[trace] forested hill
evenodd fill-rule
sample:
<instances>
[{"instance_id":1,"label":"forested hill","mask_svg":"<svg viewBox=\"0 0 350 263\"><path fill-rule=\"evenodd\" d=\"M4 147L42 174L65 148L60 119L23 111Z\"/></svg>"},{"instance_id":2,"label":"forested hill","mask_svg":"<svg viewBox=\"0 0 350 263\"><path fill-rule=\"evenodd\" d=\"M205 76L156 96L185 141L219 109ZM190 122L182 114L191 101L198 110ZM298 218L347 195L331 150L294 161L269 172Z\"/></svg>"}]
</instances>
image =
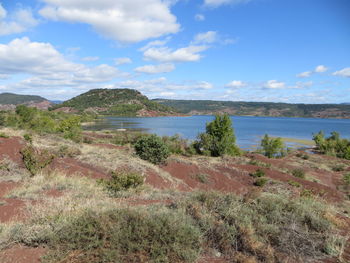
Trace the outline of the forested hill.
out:
<instances>
[{"instance_id":1,"label":"forested hill","mask_svg":"<svg viewBox=\"0 0 350 263\"><path fill-rule=\"evenodd\" d=\"M210 115L212 114L226 112L232 115L249 116L264 116L297 117L331 118L350 118L350 105L344 104L294 104L282 103L260 102L245 102L223 101L197 100L176 100L156 99L155 101L161 104L177 109L180 113L194 115Z\"/></svg>"},{"instance_id":2,"label":"forested hill","mask_svg":"<svg viewBox=\"0 0 350 263\"><path fill-rule=\"evenodd\" d=\"M72 111L83 111L92 112L100 114L116 115L121 116L150 116L173 115L177 114L173 109L169 107L150 100L138 91L130 89L94 89L77 96L69 100L57 105L53 105L52 110Z\"/></svg>"},{"instance_id":3,"label":"forested hill","mask_svg":"<svg viewBox=\"0 0 350 263\"><path fill-rule=\"evenodd\" d=\"M42 97L38 96L30 95L21 95L9 93L1 93L0 96L0 104L3 105L7 105L11 104L15 105L27 103L32 102L39 102L46 101L46 99Z\"/></svg>"}]
</instances>

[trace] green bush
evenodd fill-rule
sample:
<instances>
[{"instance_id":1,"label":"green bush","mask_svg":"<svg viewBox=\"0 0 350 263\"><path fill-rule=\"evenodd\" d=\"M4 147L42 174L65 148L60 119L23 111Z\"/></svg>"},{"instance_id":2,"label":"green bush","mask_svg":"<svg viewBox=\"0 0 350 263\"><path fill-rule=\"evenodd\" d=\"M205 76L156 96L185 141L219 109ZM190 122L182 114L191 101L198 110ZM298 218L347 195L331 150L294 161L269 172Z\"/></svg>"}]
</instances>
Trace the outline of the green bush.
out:
<instances>
[{"instance_id":1,"label":"green bush","mask_svg":"<svg viewBox=\"0 0 350 263\"><path fill-rule=\"evenodd\" d=\"M334 166L333 165L332 170L336 172L343 171L345 170L345 165L343 164L338 164Z\"/></svg>"},{"instance_id":2,"label":"green bush","mask_svg":"<svg viewBox=\"0 0 350 263\"><path fill-rule=\"evenodd\" d=\"M228 114L224 114L222 115L216 115L214 120L206 124L206 132L198 135L198 139L194 145L198 153L214 156L214 157L226 155L239 155L240 151L236 144L236 140L232 126L232 122Z\"/></svg>"},{"instance_id":3,"label":"green bush","mask_svg":"<svg viewBox=\"0 0 350 263\"><path fill-rule=\"evenodd\" d=\"M162 163L169 157L170 153L168 148L161 138L155 135L151 135L149 136L143 136L137 140L134 146L136 153L141 159L146 160L154 164L158 164Z\"/></svg>"},{"instance_id":4,"label":"green bush","mask_svg":"<svg viewBox=\"0 0 350 263\"><path fill-rule=\"evenodd\" d=\"M264 177L265 176L265 172L262 170L261 169L257 169L255 172L250 174L252 177Z\"/></svg>"},{"instance_id":5,"label":"green bush","mask_svg":"<svg viewBox=\"0 0 350 263\"><path fill-rule=\"evenodd\" d=\"M3 132L0 132L0 138L9 138L9 136Z\"/></svg>"},{"instance_id":6,"label":"green bush","mask_svg":"<svg viewBox=\"0 0 350 263\"><path fill-rule=\"evenodd\" d=\"M26 167L31 174L32 176L36 174L42 169L52 162L54 156L50 154L46 151L40 151L36 150L33 146L29 145L31 146L27 146L21 150L21 155L22 153L24 163Z\"/></svg>"},{"instance_id":7,"label":"green bush","mask_svg":"<svg viewBox=\"0 0 350 263\"><path fill-rule=\"evenodd\" d=\"M344 183L350 186L350 173L348 173L344 175L343 178Z\"/></svg>"},{"instance_id":8,"label":"green bush","mask_svg":"<svg viewBox=\"0 0 350 263\"><path fill-rule=\"evenodd\" d=\"M265 185L268 181L266 178L257 178L254 183L255 186L257 186L261 187Z\"/></svg>"},{"instance_id":9,"label":"green bush","mask_svg":"<svg viewBox=\"0 0 350 263\"><path fill-rule=\"evenodd\" d=\"M263 153L263 154L269 158L278 158L283 157L287 154L287 150L286 147L281 138L270 138L266 133L261 141L261 145Z\"/></svg>"},{"instance_id":10,"label":"green bush","mask_svg":"<svg viewBox=\"0 0 350 263\"><path fill-rule=\"evenodd\" d=\"M118 173L112 172L111 177L109 180L103 179L99 181L103 186L112 196L116 196L119 191L123 191L127 190L131 188L136 188L144 184L144 178L143 176L136 173L130 173L122 172Z\"/></svg>"},{"instance_id":11,"label":"green bush","mask_svg":"<svg viewBox=\"0 0 350 263\"><path fill-rule=\"evenodd\" d=\"M336 132L332 132L330 136L326 139L324 134L321 130L318 134L314 134L313 139L315 142L317 148L320 153L350 160L350 140L340 138L340 134Z\"/></svg>"},{"instance_id":12,"label":"green bush","mask_svg":"<svg viewBox=\"0 0 350 263\"><path fill-rule=\"evenodd\" d=\"M69 117L64 119L59 122L57 130L62 133L64 134L64 138L69 139L70 139L76 142L80 142L82 139L82 132L80 118L77 116L71 116Z\"/></svg>"},{"instance_id":13,"label":"green bush","mask_svg":"<svg viewBox=\"0 0 350 263\"><path fill-rule=\"evenodd\" d=\"M294 177L302 178L303 179L305 178L305 174L304 170L300 169L293 169L295 170L291 170L293 171L291 172Z\"/></svg>"},{"instance_id":14,"label":"green bush","mask_svg":"<svg viewBox=\"0 0 350 263\"><path fill-rule=\"evenodd\" d=\"M290 180L289 179L288 184L299 188L300 186L301 188L301 184L297 182Z\"/></svg>"},{"instance_id":15,"label":"green bush","mask_svg":"<svg viewBox=\"0 0 350 263\"><path fill-rule=\"evenodd\" d=\"M27 133L23 135L23 137L27 142L32 143L33 141L33 136L30 134Z\"/></svg>"}]
</instances>

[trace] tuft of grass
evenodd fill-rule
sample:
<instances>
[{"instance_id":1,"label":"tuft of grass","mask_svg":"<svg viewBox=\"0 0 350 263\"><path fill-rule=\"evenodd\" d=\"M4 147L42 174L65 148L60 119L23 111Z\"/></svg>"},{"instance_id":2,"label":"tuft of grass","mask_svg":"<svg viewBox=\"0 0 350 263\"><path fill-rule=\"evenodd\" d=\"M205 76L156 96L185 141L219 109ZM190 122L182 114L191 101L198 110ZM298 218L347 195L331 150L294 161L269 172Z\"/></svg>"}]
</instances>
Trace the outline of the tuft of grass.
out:
<instances>
[{"instance_id":1,"label":"tuft of grass","mask_svg":"<svg viewBox=\"0 0 350 263\"><path fill-rule=\"evenodd\" d=\"M23 135L23 137L25 140L31 144L33 142L33 138L32 134L27 133Z\"/></svg>"},{"instance_id":2,"label":"tuft of grass","mask_svg":"<svg viewBox=\"0 0 350 263\"><path fill-rule=\"evenodd\" d=\"M195 174L194 178L200 182L204 184L207 184L209 181L209 175L207 174L201 173L197 173L199 174Z\"/></svg>"},{"instance_id":3,"label":"tuft of grass","mask_svg":"<svg viewBox=\"0 0 350 263\"><path fill-rule=\"evenodd\" d=\"M6 133L2 132L0 132L0 138L9 138L9 137Z\"/></svg>"},{"instance_id":4,"label":"tuft of grass","mask_svg":"<svg viewBox=\"0 0 350 263\"><path fill-rule=\"evenodd\" d=\"M248 163L248 164L253 165L259 166L262 167L269 168L272 166L270 165L272 164L263 162L253 159L251 159Z\"/></svg>"},{"instance_id":5,"label":"tuft of grass","mask_svg":"<svg viewBox=\"0 0 350 263\"><path fill-rule=\"evenodd\" d=\"M348 174L343 175L343 181L346 185L350 186L350 173L346 173Z\"/></svg>"},{"instance_id":6,"label":"tuft of grass","mask_svg":"<svg viewBox=\"0 0 350 263\"><path fill-rule=\"evenodd\" d=\"M305 174L304 170L300 169L296 169L292 170L291 174L295 177L305 179Z\"/></svg>"},{"instance_id":7,"label":"tuft of grass","mask_svg":"<svg viewBox=\"0 0 350 263\"><path fill-rule=\"evenodd\" d=\"M265 178L257 178L254 183L254 185L260 187L262 187L269 181Z\"/></svg>"},{"instance_id":8,"label":"tuft of grass","mask_svg":"<svg viewBox=\"0 0 350 263\"><path fill-rule=\"evenodd\" d=\"M289 179L288 184L294 186L295 187L299 187L297 188L301 187L301 184L297 182L290 180Z\"/></svg>"},{"instance_id":9,"label":"tuft of grass","mask_svg":"<svg viewBox=\"0 0 350 263\"><path fill-rule=\"evenodd\" d=\"M119 172L120 173L112 172L111 177L111 179L105 180L107 179L102 179L98 181L112 196L117 196L119 191L125 191L132 188L136 188L144 184L144 177L141 175L137 173Z\"/></svg>"},{"instance_id":10,"label":"tuft of grass","mask_svg":"<svg viewBox=\"0 0 350 263\"><path fill-rule=\"evenodd\" d=\"M250 174L250 176L258 178L263 177L265 176L265 172L263 170L259 169L255 171L255 172Z\"/></svg>"},{"instance_id":11,"label":"tuft of grass","mask_svg":"<svg viewBox=\"0 0 350 263\"><path fill-rule=\"evenodd\" d=\"M338 172L346 170L345 169L345 165L343 164L336 164L338 165L334 165L332 168L333 171Z\"/></svg>"},{"instance_id":12,"label":"tuft of grass","mask_svg":"<svg viewBox=\"0 0 350 263\"><path fill-rule=\"evenodd\" d=\"M61 145L58 150L57 155L60 157L70 157L72 158L77 156L81 154L81 152L79 148L77 147L65 145Z\"/></svg>"}]
</instances>

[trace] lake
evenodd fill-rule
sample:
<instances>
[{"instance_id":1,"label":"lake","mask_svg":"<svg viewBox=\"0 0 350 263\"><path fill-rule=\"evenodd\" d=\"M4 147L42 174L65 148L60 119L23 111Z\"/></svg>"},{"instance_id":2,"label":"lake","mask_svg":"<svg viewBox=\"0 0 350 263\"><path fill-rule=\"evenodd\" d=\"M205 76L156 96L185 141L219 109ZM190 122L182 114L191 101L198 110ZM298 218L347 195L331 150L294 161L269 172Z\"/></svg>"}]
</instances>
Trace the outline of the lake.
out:
<instances>
[{"instance_id":1,"label":"lake","mask_svg":"<svg viewBox=\"0 0 350 263\"><path fill-rule=\"evenodd\" d=\"M261 137L265 134L275 137L292 138L303 140L312 140L312 134L323 130L328 135L331 131L336 131L340 133L342 137L350 138L350 119L330 119L308 118L265 117L259 117L231 116L237 140L237 144L244 149L253 148L260 143ZM213 120L215 116L190 116L188 117L137 117L133 118L115 117L106 117L99 120L94 125L85 127L88 130L110 130L119 129L138 130L156 134L162 136L171 136L177 134L184 138L192 140L196 139L197 134L205 131L205 124ZM292 143L289 143L290 146L296 146Z\"/></svg>"}]
</instances>

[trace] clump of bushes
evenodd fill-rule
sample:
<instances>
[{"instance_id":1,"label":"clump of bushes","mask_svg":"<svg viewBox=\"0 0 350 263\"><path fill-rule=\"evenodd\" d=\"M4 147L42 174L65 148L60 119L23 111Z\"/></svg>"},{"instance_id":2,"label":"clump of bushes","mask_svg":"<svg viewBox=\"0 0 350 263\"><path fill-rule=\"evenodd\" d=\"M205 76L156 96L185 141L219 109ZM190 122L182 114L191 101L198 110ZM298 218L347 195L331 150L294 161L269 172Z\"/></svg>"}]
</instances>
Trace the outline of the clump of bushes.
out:
<instances>
[{"instance_id":1,"label":"clump of bushes","mask_svg":"<svg viewBox=\"0 0 350 263\"><path fill-rule=\"evenodd\" d=\"M304 170L300 169L293 169L295 170L291 170L293 171L291 172L294 177L300 178L304 179L305 178L305 174Z\"/></svg>"},{"instance_id":2,"label":"clump of bushes","mask_svg":"<svg viewBox=\"0 0 350 263\"><path fill-rule=\"evenodd\" d=\"M105 179L100 180L99 182L112 196L116 196L118 192L127 190L132 188L136 188L144 184L144 177L141 175L137 173L131 173L123 172L115 173L117 172L112 172L111 174L111 178L107 180Z\"/></svg>"},{"instance_id":3,"label":"clump of bushes","mask_svg":"<svg viewBox=\"0 0 350 263\"><path fill-rule=\"evenodd\" d=\"M264 178L257 178L254 183L255 186L261 187L265 185L268 181L268 179Z\"/></svg>"},{"instance_id":4,"label":"clump of bushes","mask_svg":"<svg viewBox=\"0 0 350 263\"><path fill-rule=\"evenodd\" d=\"M323 131L321 131L315 135L314 134L313 139L315 142L317 149L320 153L350 160L350 140L341 138L339 133L335 132L332 132L330 136L326 138Z\"/></svg>"},{"instance_id":5,"label":"clump of bushes","mask_svg":"<svg viewBox=\"0 0 350 263\"><path fill-rule=\"evenodd\" d=\"M281 138L271 138L266 133L261 141L261 145L260 143L262 149L261 150L263 154L269 158L280 158L286 156L287 152L286 146L285 145Z\"/></svg>"},{"instance_id":6,"label":"clump of bushes","mask_svg":"<svg viewBox=\"0 0 350 263\"><path fill-rule=\"evenodd\" d=\"M53 155L49 153L45 150L40 151L34 148L33 146L29 145L22 149L21 152L25 166L32 176L37 174L40 170L44 168L51 163L54 157Z\"/></svg>"},{"instance_id":7,"label":"clump of bushes","mask_svg":"<svg viewBox=\"0 0 350 263\"><path fill-rule=\"evenodd\" d=\"M259 178L260 177L264 177L265 176L265 172L262 170L261 169L257 169L255 172L250 174L252 177L258 177Z\"/></svg>"},{"instance_id":8,"label":"clump of bushes","mask_svg":"<svg viewBox=\"0 0 350 263\"><path fill-rule=\"evenodd\" d=\"M193 144L198 153L212 156L216 157L225 155L229 155L233 156L236 155L240 155L240 151L236 144L236 138L234 134L234 130L232 127L232 122L230 117L228 114L216 115L214 120L206 124L206 132L198 135L198 140Z\"/></svg>"},{"instance_id":9,"label":"clump of bushes","mask_svg":"<svg viewBox=\"0 0 350 263\"><path fill-rule=\"evenodd\" d=\"M170 153L169 149L168 148L161 138L155 135L152 135L148 136L143 136L138 139L134 145L134 146L136 153L141 159L146 160L154 164L159 164L165 162L168 157L169 157Z\"/></svg>"}]
</instances>

